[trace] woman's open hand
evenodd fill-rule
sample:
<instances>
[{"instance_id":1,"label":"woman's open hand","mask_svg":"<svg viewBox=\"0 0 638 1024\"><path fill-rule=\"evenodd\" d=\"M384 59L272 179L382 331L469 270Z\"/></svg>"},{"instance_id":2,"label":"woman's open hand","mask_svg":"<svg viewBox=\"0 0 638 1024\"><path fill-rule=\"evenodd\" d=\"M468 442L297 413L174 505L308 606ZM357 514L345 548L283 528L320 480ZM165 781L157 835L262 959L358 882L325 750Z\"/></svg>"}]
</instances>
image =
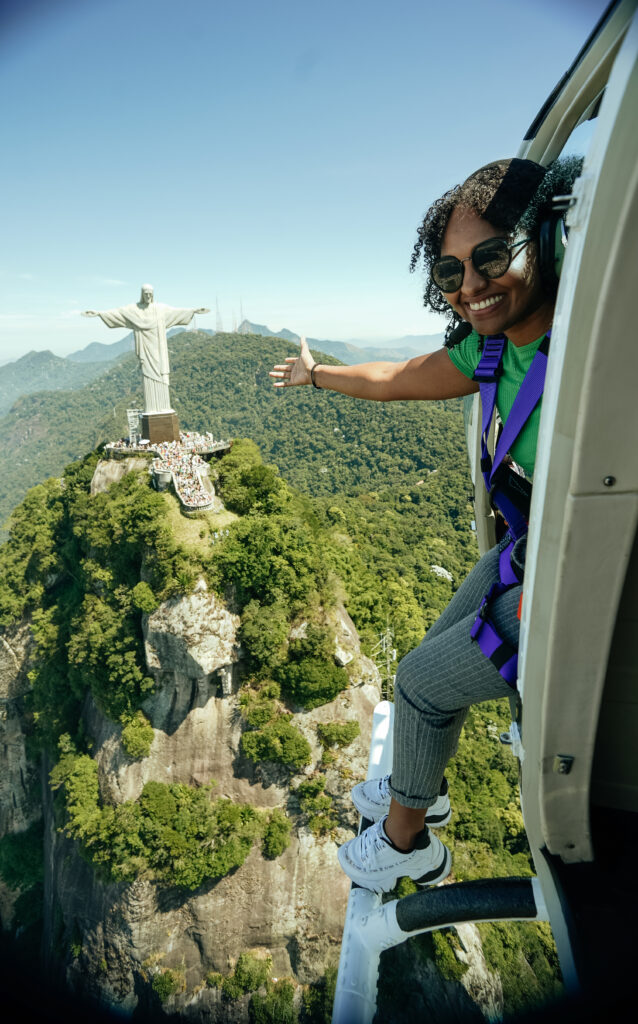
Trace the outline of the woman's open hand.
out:
<instances>
[{"instance_id":1,"label":"woman's open hand","mask_svg":"<svg viewBox=\"0 0 638 1024\"><path fill-rule=\"evenodd\" d=\"M286 357L285 364L277 364L269 374L274 379L274 387L278 388L296 385L307 385L311 383L310 372L315 363L307 344L305 336L300 338L300 355L296 356Z\"/></svg>"}]
</instances>

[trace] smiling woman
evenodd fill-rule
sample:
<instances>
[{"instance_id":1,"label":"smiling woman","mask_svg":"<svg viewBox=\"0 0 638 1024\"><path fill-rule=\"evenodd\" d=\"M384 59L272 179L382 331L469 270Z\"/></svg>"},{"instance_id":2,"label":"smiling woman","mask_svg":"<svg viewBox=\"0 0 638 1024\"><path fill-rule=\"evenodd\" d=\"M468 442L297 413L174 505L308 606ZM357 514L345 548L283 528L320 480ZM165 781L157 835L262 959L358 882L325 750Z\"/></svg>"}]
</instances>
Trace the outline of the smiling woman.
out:
<instances>
[{"instance_id":1,"label":"smiling woman","mask_svg":"<svg viewBox=\"0 0 638 1024\"><path fill-rule=\"evenodd\" d=\"M410 260L413 271L421 262L427 274L423 305L448 316L447 339L462 321L469 321L482 335L505 329L513 340L505 322L516 331L520 310L513 310L512 315L495 327L492 321L475 315L481 310L468 308L470 299L477 305L507 292L511 273L533 287L528 295L516 288L518 299L543 306L552 316L558 281L556 273L553 234L559 221L554 208L554 197L569 195L583 160L575 155L554 161L547 170L532 161L518 159L498 161L480 168L463 183L452 188L431 206L418 229L418 238ZM500 239L509 252L509 259L496 259L487 252L477 266L475 259L468 259L472 252L456 252L454 246L475 245L486 239ZM455 280L450 273L445 280L440 270L450 269L457 261L448 262L449 255L464 258L463 267L470 263L472 280L466 281L467 271Z\"/></svg>"},{"instance_id":2,"label":"smiling woman","mask_svg":"<svg viewBox=\"0 0 638 1024\"><path fill-rule=\"evenodd\" d=\"M392 889L401 875L426 885L443 880L452 867L449 851L430 830L445 824L451 815L444 770L455 749L468 708L475 703L511 694L516 685L519 630L518 609L522 588L525 546L542 395L563 241L560 217L553 209L553 199L571 192L582 161L571 157L545 168L529 160L506 160L486 165L432 205L420 226L411 264L413 270L422 260L428 273L423 303L449 317L446 348L402 363L373 363L349 367L316 365L303 338L299 357L290 357L270 371L277 388L307 384L370 400L439 399L471 394L481 389L486 434L496 405L505 426L492 463L485 446L481 466L489 492L509 528L502 541L480 559L422 643L399 663L396 677L392 775L362 783L351 794L358 811L376 823L339 849L340 866L359 885L382 893Z\"/></svg>"},{"instance_id":3,"label":"smiling woman","mask_svg":"<svg viewBox=\"0 0 638 1024\"><path fill-rule=\"evenodd\" d=\"M509 340L518 346L526 344L545 333L553 318L553 298L546 294L541 284L538 262L529 251L536 244L530 239L517 240L512 246L500 236L500 230L469 209L457 206L452 213L443 240L441 257L432 267L432 274L455 312L481 334L495 334L507 331ZM448 268L446 280L441 283L441 265ZM455 276L452 267L460 267Z\"/></svg>"}]
</instances>

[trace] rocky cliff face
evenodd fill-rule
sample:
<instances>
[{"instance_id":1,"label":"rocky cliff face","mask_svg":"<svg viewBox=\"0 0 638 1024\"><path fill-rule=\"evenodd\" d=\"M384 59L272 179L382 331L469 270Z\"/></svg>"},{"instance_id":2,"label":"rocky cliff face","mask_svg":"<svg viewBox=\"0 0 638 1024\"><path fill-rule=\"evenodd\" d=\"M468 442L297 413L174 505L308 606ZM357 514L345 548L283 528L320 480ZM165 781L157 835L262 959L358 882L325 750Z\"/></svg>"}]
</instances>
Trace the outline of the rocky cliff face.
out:
<instances>
[{"instance_id":1,"label":"rocky cliff face","mask_svg":"<svg viewBox=\"0 0 638 1024\"><path fill-rule=\"evenodd\" d=\"M237 696L243 656L237 640L238 619L201 581L192 595L166 602L144 620L146 663L158 686L143 708L155 731L149 757L133 761L121 745L121 728L103 715L90 697L84 705L84 728L93 741L102 798L107 804L137 799L146 781L172 781L201 786L215 779L219 795L262 808L283 807L297 824L290 847L276 861L265 860L256 846L238 870L193 892L161 889L147 880L118 885L101 880L72 843L57 831L50 796L45 805L45 931L43 945L50 967L72 988L131 1015L138 1006L160 1017L170 1013L192 1022L247 1021L248 996L230 1004L204 982L209 970L229 974L242 951L256 950L272 957L274 977L291 976L301 984L315 980L338 959L349 884L337 865L336 848L357 825L348 793L353 781L365 776L372 710L380 695L377 668L360 653L355 626L342 608L332 616L336 660L356 666L352 686L330 703L293 718L311 745L313 762L306 771L311 775L322 755L315 728L319 722L357 720L362 733L326 771L326 792L333 796L341 824L334 837L316 839L303 824L286 769L270 763L254 765L240 754L242 725ZM503 1009L500 980L486 967L476 927L463 926L461 959L470 967L459 983L443 981L433 963L419 954L416 939L384 955L386 982L380 991L378 1020L397 1022L444 1011L453 1018L499 1020ZM27 760L25 707L31 642L27 623L0 638L0 744L4 753L0 782L0 834L22 831L41 816L39 774L33 761ZM182 988L161 1007L151 985L154 975L167 967L179 973ZM17 893L0 886L0 913L4 929L9 925ZM411 976L411 994L400 1013L392 993L395 982ZM303 635L303 622L294 632Z\"/></svg>"},{"instance_id":2,"label":"rocky cliff face","mask_svg":"<svg viewBox=\"0 0 638 1024\"><path fill-rule=\"evenodd\" d=\"M503 1019L503 994L499 976L487 968L478 931L474 924L464 924L457 927L456 931L462 945L456 956L468 968L459 981L445 979L425 951L429 936L417 936L381 955L380 977L375 1024L412 1024L416 1021L442 1020L449 1024L495 1024ZM409 985L405 984L406 977L410 979ZM398 990L402 998L397 999Z\"/></svg>"},{"instance_id":3,"label":"rocky cliff face","mask_svg":"<svg viewBox=\"0 0 638 1024\"><path fill-rule=\"evenodd\" d=\"M24 699L29 689L28 670L32 644L29 630L25 623L0 637L0 742L5 750L3 770L0 774L0 835L24 830L40 817L39 781L33 762L27 761L25 745L26 735L25 730Z\"/></svg>"},{"instance_id":4,"label":"rocky cliff face","mask_svg":"<svg viewBox=\"0 0 638 1024\"><path fill-rule=\"evenodd\" d=\"M172 782L201 787L215 781L216 795L261 809L283 808L293 823L290 846L275 860L266 860L255 845L242 865L220 879L207 882L195 891L161 887L143 877L129 884L105 881L80 854L79 846L58 832L51 793L45 783L50 765L39 767L25 755L29 722L25 707L32 646L28 622L0 635L0 835L22 832L41 817L44 792L45 847L43 948L47 967L74 992L90 995L127 1015L146 1008L154 1018L204 1022L248 1021L248 996L230 1003L205 983L208 972L231 973L241 953L250 950L271 957L273 977L291 977L299 986L319 979L337 961L350 883L337 864L336 847L352 835L358 822L348 794L353 783L365 777L373 708L379 698L379 678L375 666L361 654L356 628L342 606L328 615L337 665L348 666L351 685L331 702L292 717L309 744L313 760L303 773L312 777L325 755L316 735L318 723L358 721L361 735L321 767L326 793L332 798L338 824L330 836L317 838L308 828L286 767L268 762L255 764L243 755L239 689L245 665L238 637L239 617L200 580L191 594L166 601L143 621L146 668L157 685L142 707L154 730L149 755L135 761L123 748L121 726L107 718L89 695L83 704L83 727L97 765L101 800L107 805L137 800L147 782ZM463 955L469 968L460 982L443 981L433 961L419 953L416 939L384 955L384 963L396 965L394 979L380 994L378 1020L393 1022L439 1016L452 1007L460 1019L498 1019L503 1001L499 981L486 967L476 929L464 925ZM147 472L145 460L134 459L99 463L90 493L99 494L129 471ZM10 925L17 894L0 882L0 919L4 930ZM177 990L161 1004L152 983L169 968L178 980ZM308 623L299 622L290 637L304 637Z\"/></svg>"},{"instance_id":5,"label":"rocky cliff face","mask_svg":"<svg viewBox=\"0 0 638 1024\"><path fill-rule=\"evenodd\" d=\"M26 725L24 699L29 689L28 674L32 643L28 626L24 623L0 636L0 750L2 754L0 769L0 836L23 831L41 817L40 782L36 764L26 758ZM8 889L0 878L0 923L5 930L10 923L17 893Z\"/></svg>"},{"instance_id":6,"label":"rocky cliff face","mask_svg":"<svg viewBox=\"0 0 638 1024\"><path fill-rule=\"evenodd\" d=\"M129 457L117 460L102 460L97 464L90 488L91 496L107 491L110 486L120 480L129 472L148 472L149 464L146 459L138 457Z\"/></svg>"},{"instance_id":7,"label":"rocky cliff face","mask_svg":"<svg viewBox=\"0 0 638 1024\"><path fill-rule=\"evenodd\" d=\"M485 1018L491 1024L502 1020L504 1006L502 985L499 975L489 969L485 959L480 934L474 923L462 923L455 928L463 948L455 954L461 962L467 965L467 970L461 978L461 984L471 998L480 1008Z\"/></svg>"},{"instance_id":8,"label":"rocky cliff face","mask_svg":"<svg viewBox=\"0 0 638 1024\"><path fill-rule=\"evenodd\" d=\"M242 867L193 893L160 889L148 880L119 885L100 881L72 844L55 831L50 806L47 810L47 872L46 945L63 952L66 979L75 990L88 992L130 1014L138 1004L154 1004L149 983L154 973L168 967L180 972L184 991L171 996L165 1007L187 1019L228 1020L229 1006L220 1002L220 992L205 987L206 972L230 973L240 953L257 947L272 956L274 977L291 976L301 984L318 979L337 960L349 885L336 860L336 846L351 834L356 822L348 796L353 778L365 777L372 710L380 695L376 667L360 654L355 628L343 610L335 616L334 630L340 656L357 665L352 686L329 704L295 715L294 722L310 742L314 762L305 771L311 775L322 754L315 729L318 722L357 720L362 734L332 763L326 777L326 791L334 797L340 824L336 837L315 838L303 825L293 829L291 846L276 860L266 860L255 846ZM105 718L89 697L84 710L84 726L94 742L102 799L108 802L136 799L148 780L199 785L215 780L217 794L261 808L283 807L297 824L302 820L286 768L271 764L254 765L240 754L241 722L237 692L242 653L237 641L238 618L201 585L194 594L167 602L145 620L146 660L158 686L143 708L155 731L150 756L134 762L122 748L120 727Z\"/></svg>"}]
</instances>

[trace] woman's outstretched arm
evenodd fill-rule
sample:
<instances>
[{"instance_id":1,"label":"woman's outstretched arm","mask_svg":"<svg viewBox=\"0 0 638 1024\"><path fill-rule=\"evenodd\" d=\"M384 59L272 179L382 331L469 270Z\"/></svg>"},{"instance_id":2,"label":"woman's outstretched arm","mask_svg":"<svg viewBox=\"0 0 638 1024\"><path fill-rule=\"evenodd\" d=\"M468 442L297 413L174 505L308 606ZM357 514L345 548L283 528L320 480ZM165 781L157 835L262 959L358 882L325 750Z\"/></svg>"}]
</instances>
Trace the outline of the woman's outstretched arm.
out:
<instances>
[{"instance_id":1,"label":"woman's outstretched arm","mask_svg":"<svg viewBox=\"0 0 638 1024\"><path fill-rule=\"evenodd\" d=\"M403 362L375 362L349 366L337 366L325 364L316 364L303 337L299 356L287 357L284 364L277 364L269 374L274 379L274 386L278 388L311 384L311 370L314 366L314 380L318 387L339 392L353 397L381 401L443 399L468 395L478 391L478 385L463 374L453 364L446 349L442 348L433 353L419 356Z\"/></svg>"}]
</instances>

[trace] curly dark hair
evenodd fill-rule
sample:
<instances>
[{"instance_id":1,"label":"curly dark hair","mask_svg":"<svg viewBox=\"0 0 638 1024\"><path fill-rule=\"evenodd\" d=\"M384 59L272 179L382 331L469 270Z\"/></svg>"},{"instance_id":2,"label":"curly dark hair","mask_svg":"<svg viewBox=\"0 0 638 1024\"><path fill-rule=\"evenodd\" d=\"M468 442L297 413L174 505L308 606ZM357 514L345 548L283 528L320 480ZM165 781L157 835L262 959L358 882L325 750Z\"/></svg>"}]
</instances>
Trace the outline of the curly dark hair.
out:
<instances>
[{"instance_id":1,"label":"curly dark hair","mask_svg":"<svg viewBox=\"0 0 638 1024\"><path fill-rule=\"evenodd\" d=\"M582 168L583 158L578 156L559 157L545 169L531 160L503 159L482 167L471 175L461 184L453 187L431 205L420 224L410 263L412 273L422 260L426 275L423 298L425 306L448 317L446 336L447 340L460 322L460 317L450 307L443 294L431 278L431 266L441 253L442 239L452 212L458 205L468 208L487 220L507 237L513 238L517 230L537 238L541 222L551 216L553 196L570 194L574 183Z\"/></svg>"}]
</instances>

